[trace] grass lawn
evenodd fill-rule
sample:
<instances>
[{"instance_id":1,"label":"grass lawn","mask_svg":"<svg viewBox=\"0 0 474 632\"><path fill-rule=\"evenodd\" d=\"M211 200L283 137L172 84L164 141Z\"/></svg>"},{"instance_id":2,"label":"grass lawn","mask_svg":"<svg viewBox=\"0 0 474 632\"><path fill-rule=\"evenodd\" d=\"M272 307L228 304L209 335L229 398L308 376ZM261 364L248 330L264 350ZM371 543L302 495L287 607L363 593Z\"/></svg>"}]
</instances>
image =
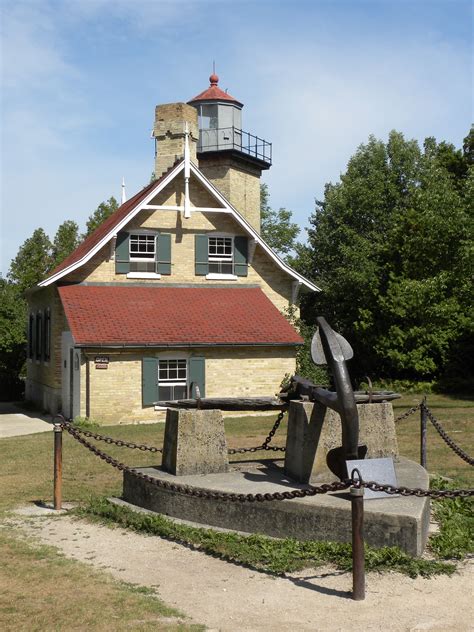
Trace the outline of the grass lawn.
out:
<instances>
[{"instance_id":1,"label":"grass lawn","mask_svg":"<svg viewBox=\"0 0 474 632\"><path fill-rule=\"evenodd\" d=\"M0 549L3 563L0 570L0 628L7 630L79 629L90 628L99 630L148 629L184 630L197 629L178 623L172 623L173 614L155 597L137 592L136 588L108 579L104 573L94 571L82 564L65 559L52 549L28 545L14 537L7 527L0 529ZM0 514L18 505L40 500L51 502L53 478L53 439L52 432L0 440ZM63 473L63 500L68 501L87 501L92 496L121 495L122 474L99 459L64 432ZM427 403L432 412L453 439L469 454L474 454L474 435L473 431L474 401L430 395ZM456 479L456 485L473 488L474 476L471 468L449 449L429 423L428 428L428 468L431 473ZM260 445L273 425L276 416L228 418L225 422L229 447ZM96 431L116 438L162 447L164 424L152 425L108 426ZM401 454L419 461L419 410L413 415L397 424L397 434ZM101 442L98 447L129 465L159 464L161 455L108 445ZM421 395L408 395L394 402L395 417L421 401ZM274 438L273 445L284 445L286 433L285 420ZM119 607L121 615L119 622L113 618L113 613ZM65 595L75 595L74 609ZM51 620L55 621L54 627L47 624ZM255 458L264 456L260 451ZM137 616L141 625L136 626Z\"/></svg>"}]
</instances>

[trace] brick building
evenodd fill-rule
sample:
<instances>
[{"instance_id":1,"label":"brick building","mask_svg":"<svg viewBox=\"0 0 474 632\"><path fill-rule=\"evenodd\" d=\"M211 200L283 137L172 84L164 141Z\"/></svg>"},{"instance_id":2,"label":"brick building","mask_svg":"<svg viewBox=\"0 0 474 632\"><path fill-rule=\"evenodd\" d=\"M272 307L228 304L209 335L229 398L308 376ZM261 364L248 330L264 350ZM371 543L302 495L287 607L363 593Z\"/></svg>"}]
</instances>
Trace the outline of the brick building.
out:
<instances>
[{"instance_id":1,"label":"brick building","mask_svg":"<svg viewBox=\"0 0 474 632\"><path fill-rule=\"evenodd\" d=\"M317 287L283 262L260 237L260 175L271 166L271 144L241 130L242 104L218 87L218 77L211 75L209 88L189 102L156 106L153 136L156 144L155 171L157 179L128 200L46 278L28 292L29 312L29 334L26 397L51 413L62 411L67 417L84 416L109 424L154 419L160 414L154 403L161 399L175 399L194 395L196 384L202 396L271 395L277 391L284 375L294 373L296 348L302 340L283 315L284 310L296 302L299 290L318 291Z\"/></svg>"}]
</instances>

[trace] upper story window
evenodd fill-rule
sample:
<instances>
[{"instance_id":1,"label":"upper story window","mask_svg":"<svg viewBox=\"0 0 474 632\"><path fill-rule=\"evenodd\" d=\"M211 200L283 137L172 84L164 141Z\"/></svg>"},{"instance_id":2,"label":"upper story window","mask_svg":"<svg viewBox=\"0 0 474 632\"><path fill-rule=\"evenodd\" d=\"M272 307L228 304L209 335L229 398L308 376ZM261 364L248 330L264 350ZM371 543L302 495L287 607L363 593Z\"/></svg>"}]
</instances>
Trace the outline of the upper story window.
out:
<instances>
[{"instance_id":1,"label":"upper story window","mask_svg":"<svg viewBox=\"0 0 474 632\"><path fill-rule=\"evenodd\" d=\"M233 236L210 234L199 234L195 236L195 273L198 277L202 275L211 280L236 280L240 276L248 276L248 239L244 236Z\"/></svg>"},{"instance_id":2,"label":"upper story window","mask_svg":"<svg viewBox=\"0 0 474 632\"><path fill-rule=\"evenodd\" d=\"M208 250L209 272L211 274L227 274L234 275L233 249L233 237L209 237Z\"/></svg>"},{"instance_id":3,"label":"upper story window","mask_svg":"<svg viewBox=\"0 0 474 632\"><path fill-rule=\"evenodd\" d=\"M150 278L159 279L161 275L171 275L171 234L154 231L138 231L132 232L119 232L116 239L115 254L115 274L125 274L131 278Z\"/></svg>"},{"instance_id":4,"label":"upper story window","mask_svg":"<svg viewBox=\"0 0 474 632\"><path fill-rule=\"evenodd\" d=\"M130 234L129 245L130 267L130 272L156 272L156 236L153 234Z\"/></svg>"}]
</instances>

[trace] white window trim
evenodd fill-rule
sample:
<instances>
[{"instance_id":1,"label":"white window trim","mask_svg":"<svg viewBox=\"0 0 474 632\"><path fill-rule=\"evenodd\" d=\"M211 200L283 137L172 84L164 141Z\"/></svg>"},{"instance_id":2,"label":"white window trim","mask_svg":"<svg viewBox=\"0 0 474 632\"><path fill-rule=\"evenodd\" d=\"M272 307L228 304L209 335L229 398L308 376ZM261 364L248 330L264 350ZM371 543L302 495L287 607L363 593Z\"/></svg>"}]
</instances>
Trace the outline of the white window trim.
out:
<instances>
[{"instance_id":1,"label":"white window trim","mask_svg":"<svg viewBox=\"0 0 474 632\"><path fill-rule=\"evenodd\" d=\"M209 239L214 238L230 238L232 241L232 260L227 259L223 258L220 259L216 258L211 260L208 246L208 263L215 262L221 262L228 263L231 261L233 267L234 266L235 244L235 234L231 233L208 233L207 235ZM238 279L237 275L233 274L221 273L208 273L205 278L208 280L216 280L237 281Z\"/></svg>"},{"instance_id":2,"label":"white window trim","mask_svg":"<svg viewBox=\"0 0 474 632\"><path fill-rule=\"evenodd\" d=\"M160 384L159 373L159 364L160 360L186 360L186 391L188 392L190 386L189 381L189 354L176 353L170 352L166 352L157 356L158 363L157 384L159 389ZM165 380L160 383L166 386L181 386L184 384L184 380L180 380L168 381ZM163 411L167 410L167 407L164 407L155 405L154 408L155 411Z\"/></svg>"},{"instance_id":3,"label":"white window trim","mask_svg":"<svg viewBox=\"0 0 474 632\"><path fill-rule=\"evenodd\" d=\"M131 272L127 273L126 278L131 279L161 279L161 274L157 273L145 272ZM134 261L138 261L135 258Z\"/></svg>"}]
</instances>

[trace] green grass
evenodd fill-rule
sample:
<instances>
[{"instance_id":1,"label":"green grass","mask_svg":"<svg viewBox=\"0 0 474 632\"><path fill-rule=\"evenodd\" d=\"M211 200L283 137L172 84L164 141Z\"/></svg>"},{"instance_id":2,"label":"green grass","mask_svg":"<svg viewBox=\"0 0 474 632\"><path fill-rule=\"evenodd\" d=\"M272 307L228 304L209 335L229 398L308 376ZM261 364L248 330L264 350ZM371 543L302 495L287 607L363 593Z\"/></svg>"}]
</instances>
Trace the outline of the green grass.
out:
<instances>
[{"instance_id":1,"label":"green grass","mask_svg":"<svg viewBox=\"0 0 474 632\"><path fill-rule=\"evenodd\" d=\"M3 526L0 532L0 549L2 561L0 568L0 628L4 631L16 631L37 632L58 630L78 631L89 630L119 632L128 630L173 632L197 630L204 630L201 626L188 625L180 621L180 613L164 604L151 589L139 587L112 579L107 573L93 569L87 565L66 559L52 547L24 541L10 528Z\"/></svg>"},{"instance_id":2,"label":"green grass","mask_svg":"<svg viewBox=\"0 0 474 632\"><path fill-rule=\"evenodd\" d=\"M141 513L114 504L103 498L96 498L75 511L79 516L88 517L109 525L117 525L189 545L226 560L269 572L279 574L329 563L335 564L341 570L351 570L352 566L351 544L328 542L300 541L293 539L275 539L260 535L247 536L178 524L163 516ZM413 577L420 575L427 577L437 574L453 574L455 565L443 562L412 558L395 547L387 547L380 549L366 547L366 569L370 571L395 570Z\"/></svg>"}]
</instances>

